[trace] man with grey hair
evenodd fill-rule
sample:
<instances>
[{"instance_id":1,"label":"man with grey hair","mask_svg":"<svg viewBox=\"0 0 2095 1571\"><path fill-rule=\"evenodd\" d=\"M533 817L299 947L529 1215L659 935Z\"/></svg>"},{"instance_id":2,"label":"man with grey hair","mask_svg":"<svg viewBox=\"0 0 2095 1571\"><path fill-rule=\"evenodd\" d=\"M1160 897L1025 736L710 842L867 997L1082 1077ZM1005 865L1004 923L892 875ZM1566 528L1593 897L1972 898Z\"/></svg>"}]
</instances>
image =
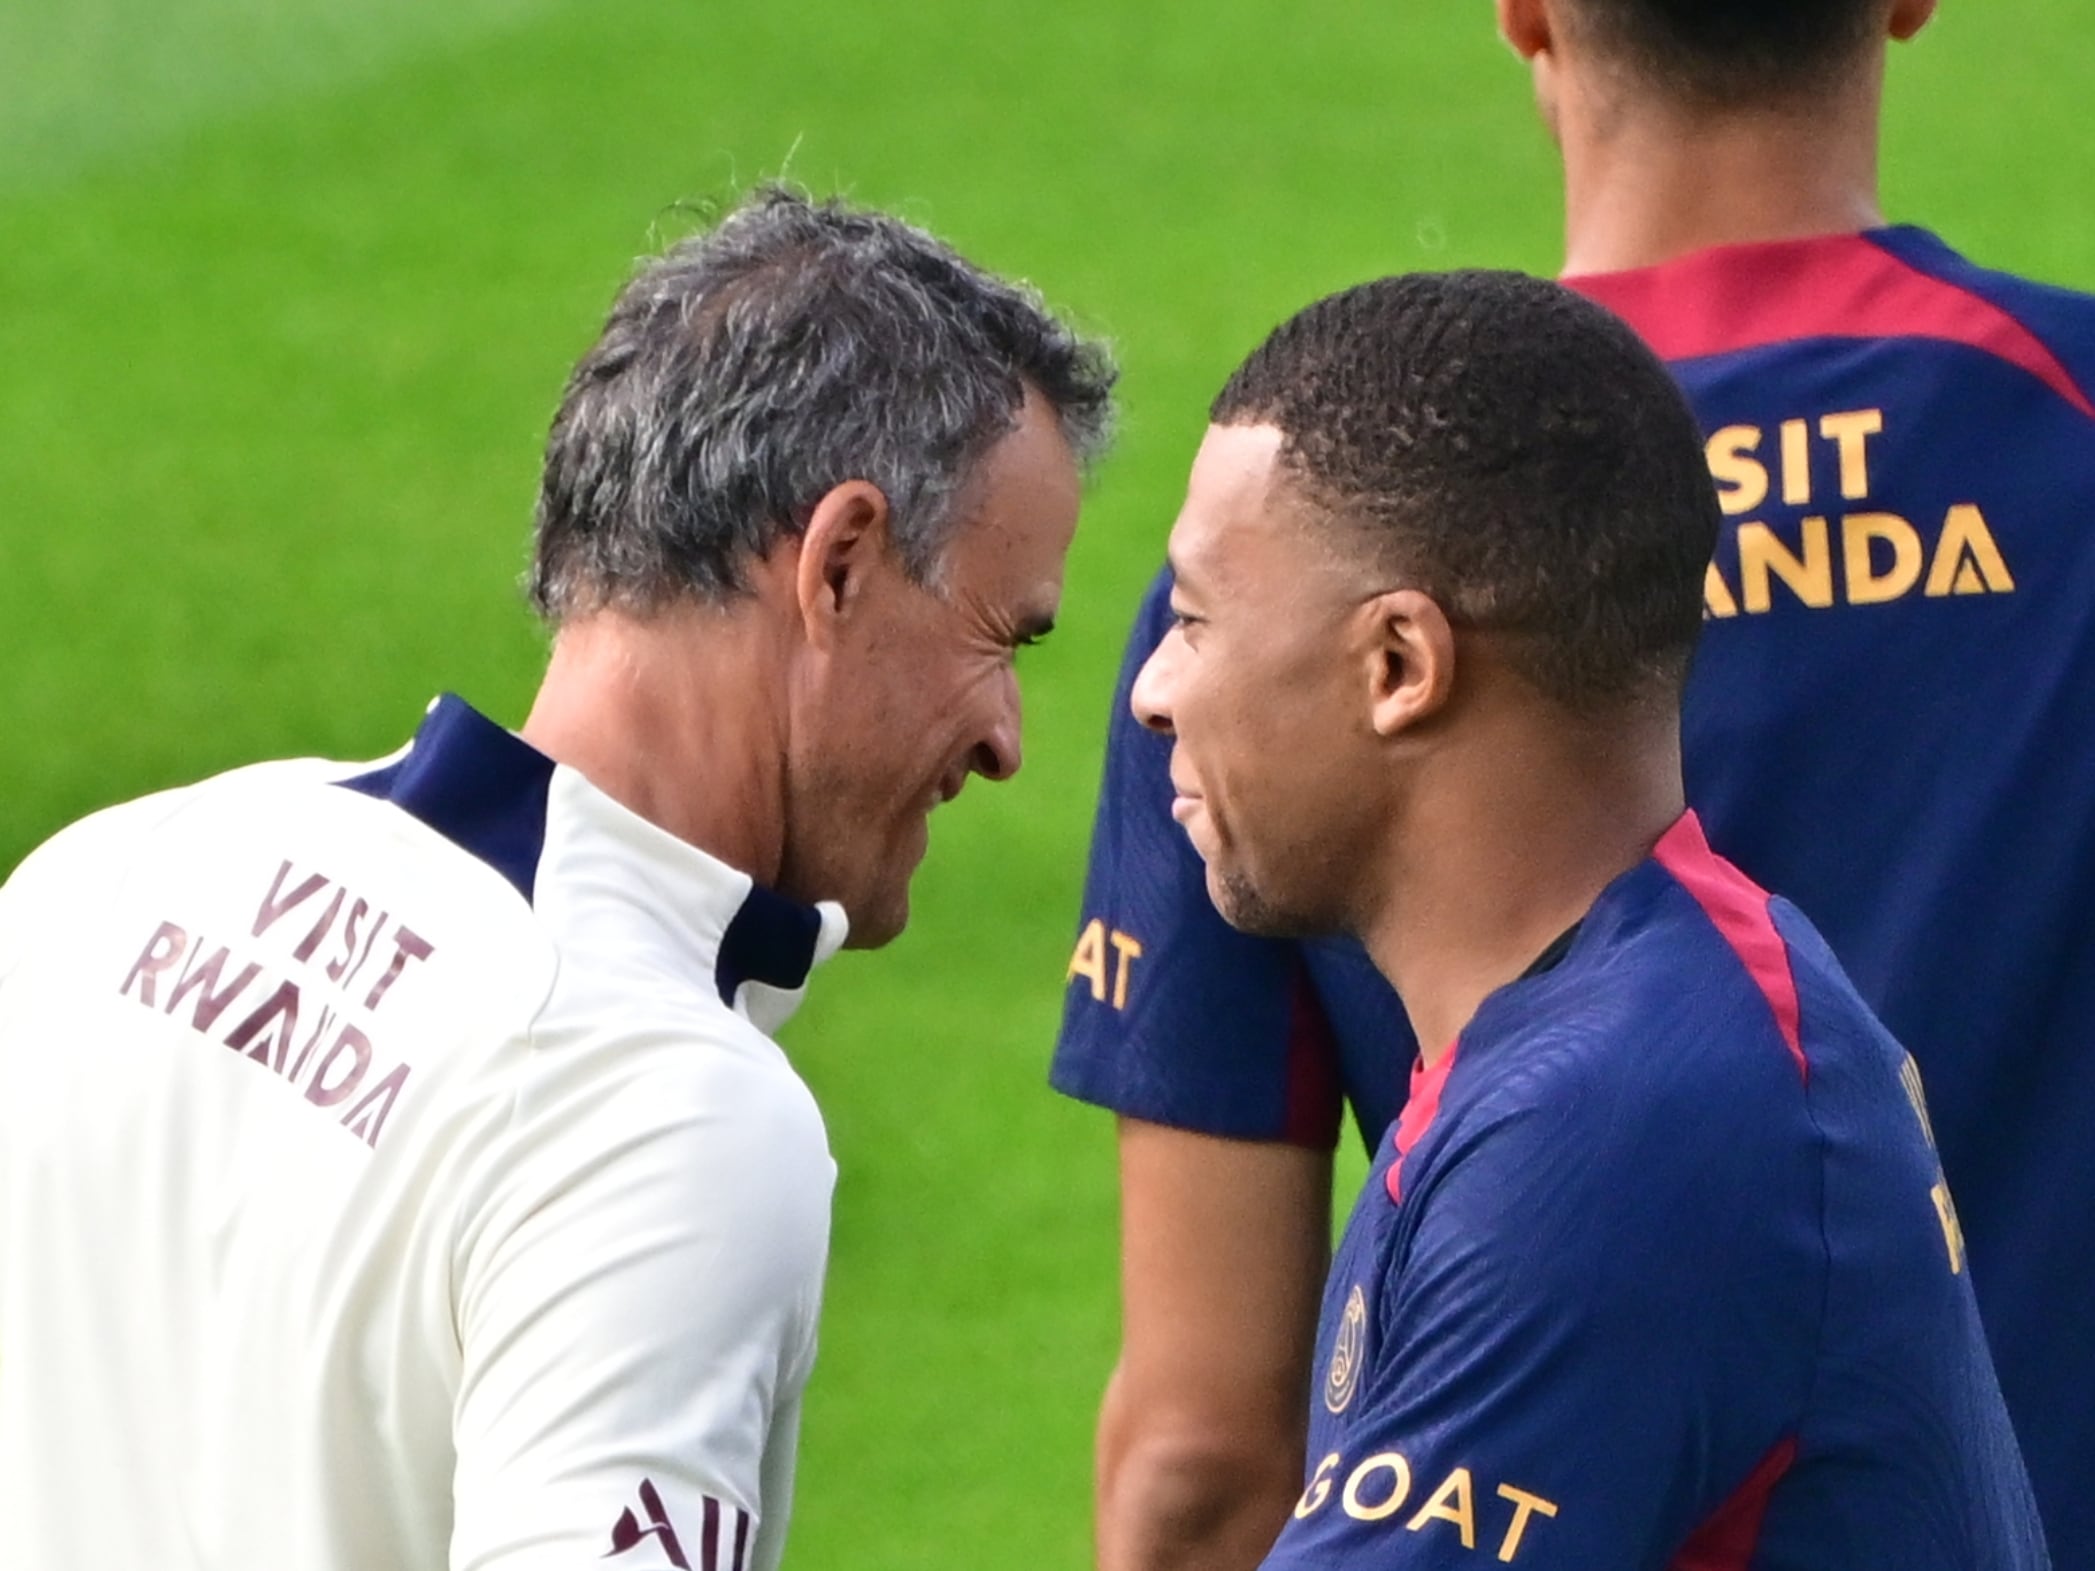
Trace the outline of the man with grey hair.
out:
<instances>
[{"instance_id":1,"label":"man with grey hair","mask_svg":"<svg viewBox=\"0 0 2095 1571\"><path fill-rule=\"evenodd\" d=\"M96 814L34 852L0 896L0 1564L272 1571L772 1568L779 1560L826 1253L832 1164L811 1098L772 1039L821 957L898 933L930 813L975 774L1004 780L1020 766L1014 651L1053 620L1085 464L1109 426L1111 366L1038 303L895 219L766 189L638 274L571 380L548 442L530 594L556 633L545 683L520 735L444 697L404 751L373 764L269 763Z\"/></svg>"}]
</instances>

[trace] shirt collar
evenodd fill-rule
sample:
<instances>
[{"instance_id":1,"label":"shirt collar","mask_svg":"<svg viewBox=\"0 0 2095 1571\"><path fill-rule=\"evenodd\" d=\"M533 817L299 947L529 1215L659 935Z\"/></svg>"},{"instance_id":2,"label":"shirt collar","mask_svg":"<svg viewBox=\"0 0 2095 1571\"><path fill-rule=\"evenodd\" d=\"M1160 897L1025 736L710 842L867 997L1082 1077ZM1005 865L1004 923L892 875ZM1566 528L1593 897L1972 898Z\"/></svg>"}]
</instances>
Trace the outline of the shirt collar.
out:
<instances>
[{"instance_id":1,"label":"shirt collar","mask_svg":"<svg viewBox=\"0 0 2095 1571\"><path fill-rule=\"evenodd\" d=\"M842 908L831 901L809 906L761 886L744 873L646 820L449 693L434 701L409 748L341 785L398 807L498 873L568 940L599 948L622 940L674 955L679 969L700 971L722 1000L767 1031L777 1029L799 1004L812 968L840 949L848 927Z\"/></svg>"}]
</instances>

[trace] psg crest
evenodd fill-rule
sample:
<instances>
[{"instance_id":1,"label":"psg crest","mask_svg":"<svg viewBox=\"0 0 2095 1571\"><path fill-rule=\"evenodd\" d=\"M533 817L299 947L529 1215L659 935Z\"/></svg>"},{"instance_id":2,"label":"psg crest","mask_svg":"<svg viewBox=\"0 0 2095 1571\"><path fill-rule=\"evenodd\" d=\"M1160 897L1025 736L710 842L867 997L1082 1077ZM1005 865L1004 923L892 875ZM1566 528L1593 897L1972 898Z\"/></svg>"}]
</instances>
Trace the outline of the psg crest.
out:
<instances>
[{"instance_id":1,"label":"psg crest","mask_svg":"<svg viewBox=\"0 0 2095 1571\"><path fill-rule=\"evenodd\" d=\"M1358 1386L1367 1348L1367 1309L1363 1289L1356 1284L1349 1294L1323 1386L1323 1401L1332 1414L1342 1414L1351 1402Z\"/></svg>"}]
</instances>

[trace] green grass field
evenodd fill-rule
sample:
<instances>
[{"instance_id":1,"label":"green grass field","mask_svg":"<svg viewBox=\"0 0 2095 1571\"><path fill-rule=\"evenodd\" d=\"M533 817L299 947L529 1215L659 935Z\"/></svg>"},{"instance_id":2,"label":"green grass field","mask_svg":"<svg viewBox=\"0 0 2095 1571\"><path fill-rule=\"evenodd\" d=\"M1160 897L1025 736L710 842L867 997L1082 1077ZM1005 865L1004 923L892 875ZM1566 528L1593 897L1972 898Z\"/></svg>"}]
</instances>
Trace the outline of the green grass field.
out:
<instances>
[{"instance_id":1,"label":"green grass field","mask_svg":"<svg viewBox=\"0 0 2095 1571\"><path fill-rule=\"evenodd\" d=\"M543 651L517 593L542 432L563 378L634 256L688 225L674 205L776 174L902 210L1110 333L1126 364L1124 443L1100 476L1072 560L1061 633L1027 659L1027 773L942 813L909 934L889 952L836 962L788 1042L826 1108L841 1174L824 1354L811 1397L792 1565L812 1571L1081 1567L1087 1563L1091 1416L1116 1340L1110 1121L1044 1090L1107 703L1128 612L1158 558L1209 395L1267 326L1319 293L1383 272L1482 263L1552 270L1559 226L1552 154L1485 4L1213 1L1195 10L1084 0L1032 8L588 0L6 0L0 28L0 870L65 820L98 805L264 755L374 756L399 744L439 688L520 721ZM2095 141L2085 131L2095 81L2078 0L1956 0L1895 72L1886 188L1894 216L1927 220L1985 262L2095 287Z\"/></svg>"}]
</instances>

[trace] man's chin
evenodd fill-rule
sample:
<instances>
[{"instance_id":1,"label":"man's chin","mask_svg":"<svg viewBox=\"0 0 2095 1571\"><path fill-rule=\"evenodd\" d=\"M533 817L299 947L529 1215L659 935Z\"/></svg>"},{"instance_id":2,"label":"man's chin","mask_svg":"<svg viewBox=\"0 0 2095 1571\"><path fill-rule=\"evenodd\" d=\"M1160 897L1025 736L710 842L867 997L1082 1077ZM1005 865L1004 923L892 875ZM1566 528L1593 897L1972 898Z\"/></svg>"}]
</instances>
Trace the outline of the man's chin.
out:
<instances>
[{"instance_id":1,"label":"man's chin","mask_svg":"<svg viewBox=\"0 0 2095 1571\"><path fill-rule=\"evenodd\" d=\"M844 902L849 921L848 932L843 947L847 949L878 949L898 938L906 927L910 914L907 890L898 895L888 895L858 903Z\"/></svg>"},{"instance_id":2,"label":"man's chin","mask_svg":"<svg viewBox=\"0 0 2095 1571\"><path fill-rule=\"evenodd\" d=\"M1294 939L1324 936L1327 926L1306 919L1269 899L1240 872L1219 870L1210 862L1207 871L1207 891L1217 911L1232 928L1249 935L1263 938Z\"/></svg>"}]
</instances>

